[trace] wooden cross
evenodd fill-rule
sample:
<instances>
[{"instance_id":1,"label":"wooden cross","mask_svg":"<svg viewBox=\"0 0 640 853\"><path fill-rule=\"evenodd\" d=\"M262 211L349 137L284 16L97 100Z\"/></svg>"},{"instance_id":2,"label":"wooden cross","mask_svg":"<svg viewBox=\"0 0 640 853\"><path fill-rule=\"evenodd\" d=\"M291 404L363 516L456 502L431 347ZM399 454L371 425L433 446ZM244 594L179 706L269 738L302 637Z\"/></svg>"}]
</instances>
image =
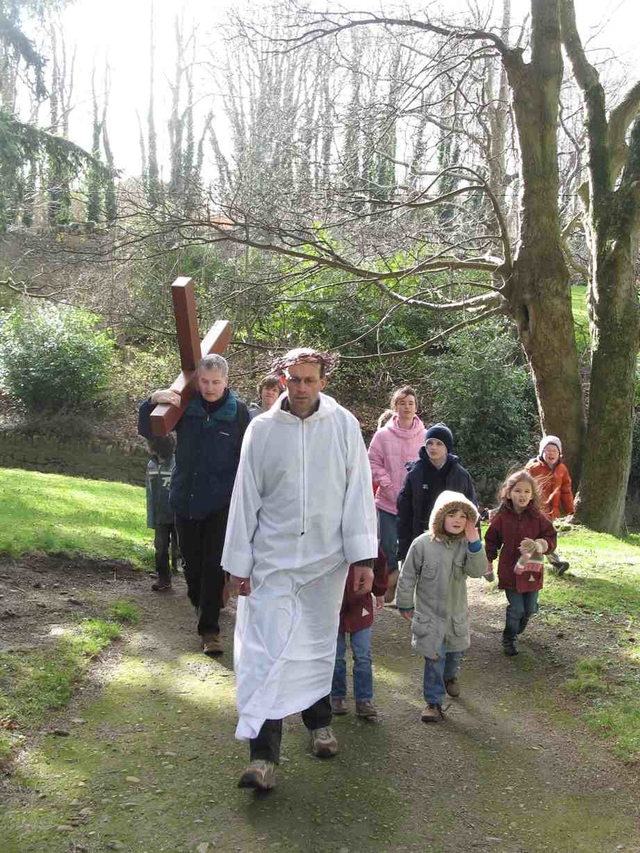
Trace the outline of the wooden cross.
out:
<instances>
[{"instance_id":1,"label":"wooden cross","mask_svg":"<svg viewBox=\"0 0 640 853\"><path fill-rule=\"evenodd\" d=\"M169 404L157 404L150 416L153 436L164 436L170 432L184 413L197 388L197 367L201 358L211 353L222 354L231 340L231 327L229 321L217 321L210 329L201 343L199 337L194 291L191 278L179 277L171 287L182 371L171 386L171 390L179 394L181 398L181 405L177 407Z\"/></svg>"}]
</instances>

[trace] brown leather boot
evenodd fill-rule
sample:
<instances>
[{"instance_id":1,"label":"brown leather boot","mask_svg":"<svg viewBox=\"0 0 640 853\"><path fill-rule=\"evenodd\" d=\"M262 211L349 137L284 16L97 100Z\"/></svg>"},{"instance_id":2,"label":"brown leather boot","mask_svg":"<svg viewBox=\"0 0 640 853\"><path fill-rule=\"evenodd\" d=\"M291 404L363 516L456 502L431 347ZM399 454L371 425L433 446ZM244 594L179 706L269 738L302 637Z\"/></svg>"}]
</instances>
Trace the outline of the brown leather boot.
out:
<instances>
[{"instance_id":1,"label":"brown leather boot","mask_svg":"<svg viewBox=\"0 0 640 853\"><path fill-rule=\"evenodd\" d=\"M205 655L212 657L222 655L224 650L221 643L219 634L202 634L203 651Z\"/></svg>"},{"instance_id":2,"label":"brown leather boot","mask_svg":"<svg viewBox=\"0 0 640 853\"><path fill-rule=\"evenodd\" d=\"M362 701L360 702L356 702L356 715L361 718L371 721L375 721L378 716L377 710L371 701Z\"/></svg>"}]
</instances>

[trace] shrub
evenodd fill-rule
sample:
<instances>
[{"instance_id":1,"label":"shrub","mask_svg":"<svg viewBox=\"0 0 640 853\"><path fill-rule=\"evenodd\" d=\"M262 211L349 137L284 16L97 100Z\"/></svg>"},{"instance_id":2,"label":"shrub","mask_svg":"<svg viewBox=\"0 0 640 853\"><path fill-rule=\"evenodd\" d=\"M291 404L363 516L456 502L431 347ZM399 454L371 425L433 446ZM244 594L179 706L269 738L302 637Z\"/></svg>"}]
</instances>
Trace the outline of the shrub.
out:
<instances>
[{"instance_id":1,"label":"shrub","mask_svg":"<svg viewBox=\"0 0 640 853\"><path fill-rule=\"evenodd\" d=\"M430 378L433 385L433 421L443 421L451 428L455 440L454 453L459 454L462 462L474 478L480 501L492 501L497 486L509 468L525 463L531 454L534 430L539 429L532 381L528 367L522 363L521 349L505 322L497 320L458 333L448 341L449 349L438 357Z\"/></svg>"},{"instance_id":2,"label":"shrub","mask_svg":"<svg viewBox=\"0 0 640 853\"><path fill-rule=\"evenodd\" d=\"M114 343L110 334L100 329L98 318L85 310L42 304L36 307L29 305L7 312L0 322L0 380L5 390L31 414L46 411L76 411L97 405L105 399L114 360Z\"/></svg>"}]
</instances>

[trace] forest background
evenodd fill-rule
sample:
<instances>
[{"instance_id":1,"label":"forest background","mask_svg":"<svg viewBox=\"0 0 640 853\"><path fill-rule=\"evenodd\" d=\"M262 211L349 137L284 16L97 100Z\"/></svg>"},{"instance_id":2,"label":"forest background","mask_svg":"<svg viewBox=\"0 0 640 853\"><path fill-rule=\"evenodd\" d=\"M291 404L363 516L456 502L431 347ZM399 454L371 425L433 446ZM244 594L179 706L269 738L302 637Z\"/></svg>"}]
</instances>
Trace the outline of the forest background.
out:
<instances>
[{"instance_id":1,"label":"forest background","mask_svg":"<svg viewBox=\"0 0 640 853\"><path fill-rule=\"evenodd\" d=\"M178 274L194 277L202 332L216 319L230 319L235 333L229 356L234 387L247 399L275 353L301 343L336 349L342 360L330 391L359 416L368 436L393 387L408 382L417 388L424 420L446 420L486 503L506 471L534 454L541 429L562 435L574 479L581 484L578 517L595 528L620 533L640 485L637 264L640 223L640 90L633 63L606 45L606 30L580 34L572 1L562 0L452 6L378 7L328 13L292 2L250 3L207 22L157 1L136 6L138 50L146 56L145 102L123 123L123 94L113 95L111 62L121 61L122 43L82 61L82 7L59 0L0 0L0 364L3 464L11 462L15 442L31 436L31 457L53 433L59 436L52 465L74 441L91 445L143 452L134 432L137 403L150 389L167 386L179 370L169 286ZM140 463L110 466L105 475L128 478ZM111 145L127 124L127 156ZM81 118L89 91L91 124ZM132 99L141 82L131 78Z\"/></svg>"}]
</instances>

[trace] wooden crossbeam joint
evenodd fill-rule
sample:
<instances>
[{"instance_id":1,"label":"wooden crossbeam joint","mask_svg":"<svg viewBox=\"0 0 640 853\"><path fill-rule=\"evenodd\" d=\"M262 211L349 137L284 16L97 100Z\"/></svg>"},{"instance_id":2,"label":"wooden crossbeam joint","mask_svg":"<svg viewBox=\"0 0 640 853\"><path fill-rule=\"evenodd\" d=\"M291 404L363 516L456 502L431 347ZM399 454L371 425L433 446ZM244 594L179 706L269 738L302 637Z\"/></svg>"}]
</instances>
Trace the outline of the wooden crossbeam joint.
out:
<instances>
[{"instance_id":1,"label":"wooden crossbeam joint","mask_svg":"<svg viewBox=\"0 0 640 853\"><path fill-rule=\"evenodd\" d=\"M170 388L181 396L181 405L177 407L169 404L160 404L155 407L150 416L153 436L164 436L172 430L184 413L197 388L197 368L200 358L212 353L223 354L231 339L231 324L227 321L216 321L201 343L199 338L195 300L191 278L180 277L171 286L182 370Z\"/></svg>"}]
</instances>

